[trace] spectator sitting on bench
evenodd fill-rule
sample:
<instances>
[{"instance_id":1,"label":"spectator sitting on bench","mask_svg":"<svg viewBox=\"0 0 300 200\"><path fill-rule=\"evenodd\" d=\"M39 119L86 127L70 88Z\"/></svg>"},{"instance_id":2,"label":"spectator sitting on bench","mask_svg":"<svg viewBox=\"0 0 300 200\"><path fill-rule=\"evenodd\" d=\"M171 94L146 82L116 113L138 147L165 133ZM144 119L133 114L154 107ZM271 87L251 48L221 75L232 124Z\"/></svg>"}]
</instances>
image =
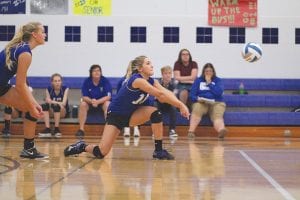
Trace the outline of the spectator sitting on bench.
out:
<instances>
[{"instance_id":1,"label":"spectator sitting on bench","mask_svg":"<svg viewBox=\"0 0 300 200\"><path fill-rule=\"evenodd\" d=\"M189 108L189 103L188 99L190 90L193 83L197 77L198 71L198 66L197 62L193 61L192 58L190 51L187 49L181 49L179 53L178 58L174 65L173 72L174 70L174 79L179 82L178 83L176 87L176 90L178 90L178 94L177 95L180 101L182 101L186 106L187 104Z\"/></svg>"},{"instance_id":2,"label":"spectator sitting on bench","mask_svg":"<svg viewBox=\"0 0 300 200\"><path fill-rule=\"evenodd\" d=\"M81 89L82 95L81 102L79 108L79 120L80 128L77 132L75 136L80 137L84 136L84 126L87 118L87 114L90 109L102 110L106 119L106 115L107 109L110 103L111 98L112 90L111 84L107 78L103 76L102 71L100 65L95 64L90 67L89 73L89 77L85 80Z\"/></svg>"},{"instance_id":3,"label":"spectator sitting on bench","mask_svg":"<svg viewBox=\"0 0 300 200\"><path fill-rule=\"evenodd\" d=\"M192 86L190 93L190 97L192 102L193 102L192 111L188 133L188 137L192 138L196 135L194 133L197 127L201 120L202 116L208 113L215 129L218 133L218 138L223 139L227 131L225 128L223 116L226 108L226 104L223 100L223 94L224 90L222 82L220 78L216 76L216 72L213 65L210 63L206 63L202 69L202 73L200 77L196 79Z\"/></svg>"},{"instance_id":4,"label":"spectator sitting on bench","mask_svg":"<svg viewBox=\"0 0 300 200\"><path fill-rule=\"evenodd\" d=\"M126 75L122 77L119 81L117 85L117 93L118 93L120 89L127 81L130 77L132 73L131 65L130 65L131 63L130 62L127 68ZM130 127L124 127L123 134L124 137L130 137ZM139 137L140 135L139 127L138 126L134 126L134 134L133 132L134 137Z\"/></svg>"},{"instance_id":5,"label":"spectator sitting on bench","mask_svg":"<svg viewBox=\"0 0 300 200\"><path fill-rule=\"evenodd\" d=\"M69 88L66 86L62 85L62 77L60 74L56 73L51 76L51 85L46 89L46 93L45 102L42 106L44 113L45 129L41 132L39 133L39 137L51 137L52 135L50 127L50 117L54 117L54 125L55 127L53 133L55 137L61 137L61 132L59 129L60 120L61 118L65 118L69 113L68 96Z\"/></svg>"},{"instance_id":6,"label":"spectator sitting on bench","mask_svg":"<svg viewBox=\"0 0 300 200\"><path fill-rule=\"evenodd\" d=\"M167 103L162 103L157 100L156 99L157 108L163 113L167 113L169 116L169 137L178 137L178 136L175 130L176 126L176 114L177 112L176 107L173 106ZM161 68L161 72L162 76L159 80L159 83L164 87L169 90L173 92L175 86L174 81L172 78L172 68L169 66L165 66Z\"/></svg>"}]
</instances>

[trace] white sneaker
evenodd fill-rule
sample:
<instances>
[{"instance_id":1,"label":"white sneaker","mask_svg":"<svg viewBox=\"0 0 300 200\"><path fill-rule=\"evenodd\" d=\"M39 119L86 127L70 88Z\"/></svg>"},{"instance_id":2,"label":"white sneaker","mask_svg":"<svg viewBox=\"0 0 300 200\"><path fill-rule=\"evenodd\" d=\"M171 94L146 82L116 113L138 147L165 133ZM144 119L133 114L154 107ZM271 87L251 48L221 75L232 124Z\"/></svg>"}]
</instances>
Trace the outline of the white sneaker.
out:
<instances>
[{"instance_id":1,"label":"white sneaker","mask_svg":"<svg viewBox=\"0 0 300 200\"><path fill-rule=\"evenodd\" d=\"M140 127L136 126L134 128L134 137L140 137L140 133L139 128Z\"/></svg>"},{"instance_id":2,"label":"white sneaker","mask_svg":"<svg viewBox=\"0 0 300 200\"><path fill-rule=\"evenodd\" d=\"M178 137L178 135L174 129L171 129L169 132L169 137Z\"/></svg>"},{"instance_id":3,"label":"white sneaker","mask_svg":"<svg viewBox=\"0 0 300 200\"><path fill-rule=\"evenodd\" d=\"M126 137L130 137L130 127L124 127L124 131L123 136Z\"/></svg>"}]
</instances>

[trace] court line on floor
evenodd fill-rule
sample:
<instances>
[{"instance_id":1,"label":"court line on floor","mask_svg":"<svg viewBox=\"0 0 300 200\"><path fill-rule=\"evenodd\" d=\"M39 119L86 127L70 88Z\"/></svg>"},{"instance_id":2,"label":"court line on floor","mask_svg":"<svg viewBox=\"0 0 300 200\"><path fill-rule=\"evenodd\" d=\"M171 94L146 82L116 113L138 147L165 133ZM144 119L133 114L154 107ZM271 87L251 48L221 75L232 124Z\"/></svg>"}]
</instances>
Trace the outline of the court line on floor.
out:
<instances>
[{"instance_id":1,"label":"court line on floor","mask_svg":"<svg viewBox=\"0 0 300 200\"><path fill-rule=\"evenodd\" d=\"M279 192L280 192L283 197L287 200L297 200L286 190L274 179L263 169L249 156L243 151L241 150L239 150L239 153L255 168L270 184Z\"/></svg>"},{"instance_id":2,"label":"court line on floor","mask_svg":"<svg viewBox=\"0 0 300 200\"><path fill-rule=\"evenodd\" d=\"M56 184L62 181L67 178L73 174L77 171L81 169L91 162L97 158L93 158L91 159L77 168L68 173L67 174L67 175L61 177L57 180L53 182L38 192L34 195L29 198L28 199L28 200L35 199L41 194L46 191L50 188L54 186Z\"/></svg>"}]
</instances>

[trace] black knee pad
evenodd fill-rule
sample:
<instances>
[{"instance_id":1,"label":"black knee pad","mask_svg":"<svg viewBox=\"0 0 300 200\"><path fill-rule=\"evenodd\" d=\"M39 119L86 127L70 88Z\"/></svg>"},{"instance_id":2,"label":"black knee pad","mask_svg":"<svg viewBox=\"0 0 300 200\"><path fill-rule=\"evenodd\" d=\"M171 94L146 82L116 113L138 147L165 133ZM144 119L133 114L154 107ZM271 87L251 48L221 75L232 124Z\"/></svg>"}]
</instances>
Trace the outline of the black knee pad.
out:
<instances>
[{"instance_id":1,"label":"black knee pad","mask_svg":"<svg viewBox=\"0 0 300 200\"><path fill-rule=\"evenodd\" d=\"M52 108L54 112L60 112L61 108L60 105L56 104L51 104L51 108Z\"/></svg>"},{"instance_id":2,"label":"black knee pad","mask_svg":"<svg viewBox=\"0 0 300 200\"><path fill-rule=\"evenodd\" d=\"M5 106L4 113L7 114L12 114L12 108L11 107Z\"/></svg>"},{"instance_id":3,"label":"black knee pad","mask_svg":"<svg viewBox=\"0 0 300 200\"><path fill-rule=\"evenodd\" d=\"M25 115L25 119L35 122L37 121L37 119L31 116L29 112L26 112Z\"/></svg>"},{"instance_id":4,"label":"black knee pad","mask_svg":"<svg viewBox=\"0 0 300 200\"><path fill-rule=\"evenodd\" d=\"M42 110L45 111L49 111L50 106L49 103L45 103L40 106L42 106Z\"/></svg>"},{"instance_id":5,"label":"black knee pad","mask_svg":"<svg viewBox=\"0 0 300 200\"><path fill-rule=\"evenodd\" d=\"M101 159L105 158L104 157L104 155L102 154L100 149L99 146L95 146L93 150L93 154L96 158Z\"/></svg>"},{"instance_id":6,"label":"black knee pad","mask_svg":"<svg viewBox=\"0 0 300 200\"><path fill-rule=\"evenodd\" d=\"M157 110L153 112L150 117L151 123L158 123L162 122L162 115L161 111Z\"/></svg>"}]
</instances>

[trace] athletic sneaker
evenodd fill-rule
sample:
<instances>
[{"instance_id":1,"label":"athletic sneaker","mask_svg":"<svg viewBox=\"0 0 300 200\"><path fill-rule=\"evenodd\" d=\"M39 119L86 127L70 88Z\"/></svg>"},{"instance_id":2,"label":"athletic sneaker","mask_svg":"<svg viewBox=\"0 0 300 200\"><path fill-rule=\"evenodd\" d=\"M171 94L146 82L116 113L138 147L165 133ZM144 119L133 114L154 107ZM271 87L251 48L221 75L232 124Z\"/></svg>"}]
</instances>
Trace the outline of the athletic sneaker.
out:
<instances>
[{"instance_id":1,"label":"athletic sneaker","mask_svg":"<svg viewBox=\"0 0 300 200\"><path fill-rule=\"evenodd\" d=\"M55 127L54 131L54 135L56 138L60 138L62 135L60 129L57 127Z\"/></svg>"},{"instance_id":2,"label":"athletic sneaker","mask_svg":"<svg viewBox=\"0 0 300 200\"><path fill-rule=\"evenodd\" d=\"M218 134L219 139L224 139L225 136L227 132L227 129L223 128L225 129L221 129Z\"/></svg>"},{"instance_id":3,"label":"athletic sneaker","mask_svg":"<svg viewBox=\"0 0 300 200\"><path fill-rule=\"evenodd\" d=\"M49 157L48 155L38 152L36 148L34 146L33 148L27 149L23 149L20 154L20 157L24 158L35 159L45 159Z\"/></svg>"},{"instance_id":4,"label":"athletic sneaker","mask_svg":"<svg viewBox=\"0 0 300 200\"><path fill-rule=\"evenodd\" d=\"M124 131L123 136L126 137L130 137L130 127L124 127Z\"/></svg>"},{"instance_id":5,"label":"athletic sneaker","mask_svg":"<svg viewBox=\"0 0 300 200\"><path fill-rule=\"evenodd\" d=\"M4 128L1 132L2 132L2 137L5 138L9 138L11 134L9 130Z\"/></svg>"},{"instance_id":6,"label":"athletic sneaker","mask_svg":"<svg viewBox=\"0 0 300 200\"><path fill-rule=\"evenodd\" d=\"M136 126L134 128L134 135L133 133L134 137L140 137L140 133L139 128L140 127Z\"/></svg>"},{"instance_id":7,"label":"athletic sneaker","mask_svg":"<svg viewBox=\"0 0 300 200\"><path fill-rule=\"evenodd\" d=\"M174 160L174 156L170 154L167 150L164 149L160 151L154 151L153 153L153 157L154 159L165 160Z\"/></svg>"},{"instance_id":8,"label":"athletic sneaker","mask_svg":"<svg viewBox=\"0 0 300 200\"><path fill-rule=\"evenodd\" d=\"M52 137L51 130L50 128L45 128L44 130L39 133L38 132L38 137L41 138L48 138Z\"/></svg>"},{"instance_id":9,"label":"athletic sneaker","mask_svg":"<svg viewBox=\"0 0 300 200\"><path fill-rule=\"evenodd\" d=\"M169 137L178 137L178 135L174 129L171 129L169 132Z\"/></svg>"},{"instance_id":10,"label":"athletic sneaker","mask_svg":"<svg viewBox=\"0 0 300 200\"><path fill-rule=\"evenodd\" d=\"M65 156L67 156L79 154L85 151L85 147L87 146L84 141L81 140L77 142L77 143L69 145L69 146L65 148L64 153Z\"/></svg>"},{"instance_id":11,"label":"athletic sneaker","mask_svg":"<svg viewBox=\"0 0 300 200\"><path fill-rule=\"evenodd\" d=\"M85 134L83 130L79 129L76 133L75 135L78 137L80 137L80 138L84 136Z\"/></svg>"}]
</instances>

